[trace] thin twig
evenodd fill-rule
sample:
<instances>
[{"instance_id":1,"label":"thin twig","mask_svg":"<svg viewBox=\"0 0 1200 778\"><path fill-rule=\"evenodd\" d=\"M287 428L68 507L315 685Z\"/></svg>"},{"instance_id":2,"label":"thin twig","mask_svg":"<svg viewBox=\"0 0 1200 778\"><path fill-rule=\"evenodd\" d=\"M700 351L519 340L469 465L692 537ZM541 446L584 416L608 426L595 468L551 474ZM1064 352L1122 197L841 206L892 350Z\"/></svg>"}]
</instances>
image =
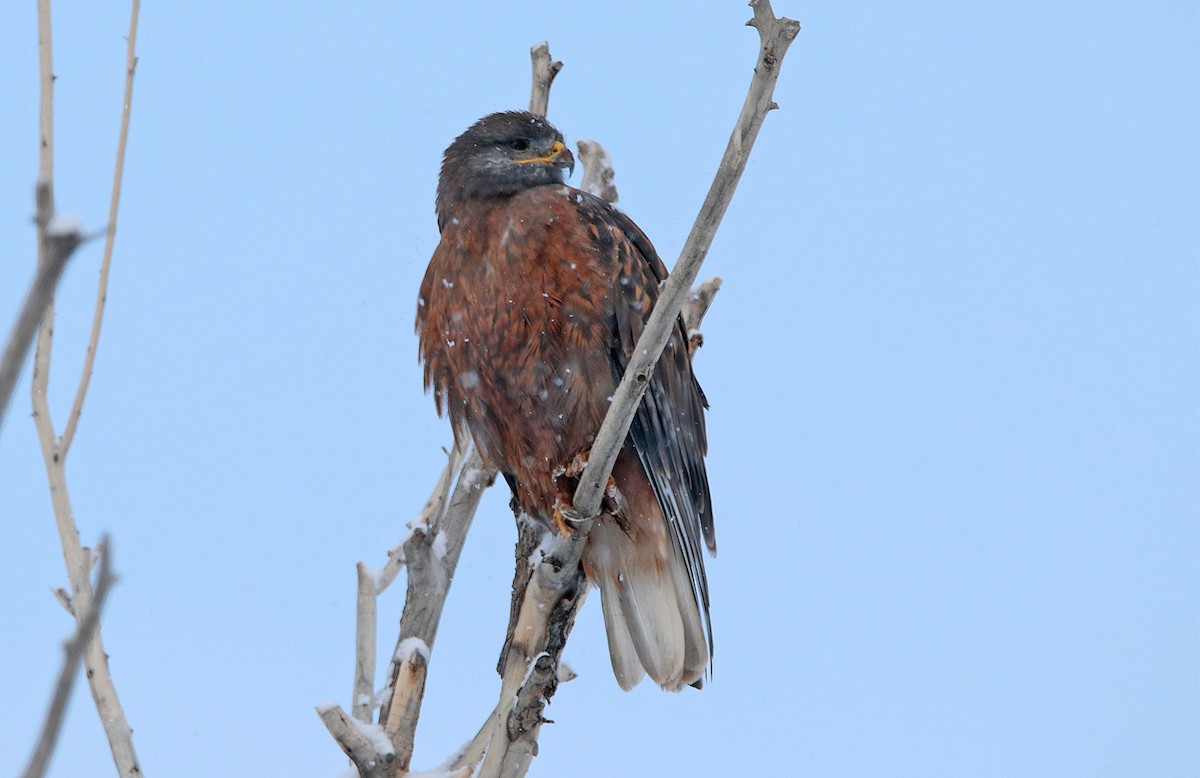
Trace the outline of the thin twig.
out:
<instances>
[{"instance_id":1,"label":"thin twig","mask_svg":"<svg viewBox=\"0 0 1200 778\"><path fill-rule=\"evenodd\" d=\"M689 357L693 357L697 349L703 345L703 336L700 331L700 324L712 303L723 282L722 278L718 276L713 276L692 289L680 312L688 338Z\"/></svg>"},{"instance_id":2,"label":"thin twig","mask_svg":"<svg viewBox=\"0 0 1200 778\"><path fill-rule=\"evenodd\" d=\"M126 74L122 112L114 170L105 244L100 270L93 320L80 379L64 430L59 442L60 458L66 458L74 438L93 371L95 355L106 305L108 281L117 226L117 220L130 118L135 71L138 59L135 52L136 37L140 10L140 0L132 0L130 28L127 40Z\"/></svg>"},{"instance_id":3,"label":"thin twig","mask_svg":"<svg viewBox=\"0 0 1200 778\"><path fill-rule=\"evenodd\" d=\"M56 744L83 652L98 628L102 609L116 579L111 569L112 546L110 537L106 535L101 540L100 564L95 587L95 595L87 613L78 622L74 635L65 647L65 656L40 735L22 778L42 778L48 769Z\"/></svg>"}]
</instances>

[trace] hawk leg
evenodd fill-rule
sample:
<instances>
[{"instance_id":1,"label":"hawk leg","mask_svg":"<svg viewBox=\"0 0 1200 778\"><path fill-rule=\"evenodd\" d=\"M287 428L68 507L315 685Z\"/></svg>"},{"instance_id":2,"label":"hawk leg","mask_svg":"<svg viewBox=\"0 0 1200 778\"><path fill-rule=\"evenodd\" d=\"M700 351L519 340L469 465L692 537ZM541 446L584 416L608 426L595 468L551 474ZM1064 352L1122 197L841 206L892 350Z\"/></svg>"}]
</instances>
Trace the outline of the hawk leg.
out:
<instances>
[{"instance_id":1,"label":"hawk leg","mask_svg":"<svg viewBox=\"0 0 1200 778\"><path fill-rule=\"evenodd\" d=\"M552 511L551 519L555 529L566 536L574 533L574 526L583 520L573 508L573 495L589 461L590 451L585 451L576 455L567 466L556 475L555 481L558 491ZM624 504L624 499L614 478L610 473L608 478L601 510L609 515L619 513Z\"/></svg>"}]
</instances>

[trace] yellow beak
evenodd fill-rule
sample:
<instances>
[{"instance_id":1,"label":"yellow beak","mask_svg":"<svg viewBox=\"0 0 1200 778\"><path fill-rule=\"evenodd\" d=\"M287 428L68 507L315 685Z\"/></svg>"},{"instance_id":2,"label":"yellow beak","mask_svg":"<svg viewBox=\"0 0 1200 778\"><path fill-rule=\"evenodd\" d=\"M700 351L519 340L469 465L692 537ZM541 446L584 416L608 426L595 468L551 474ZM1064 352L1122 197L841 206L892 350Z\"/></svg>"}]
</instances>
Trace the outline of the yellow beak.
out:
<instances>
[{"instance_id":1,"label":"yellow beak","mask_svg":"<svg viewBox=\"0 0 1200 778\"><path fill-rule=\"evenodd\" d=\"M574 163L574 156L562 141L555 141L550 151L547 155L525 159L518 159L513 161L521 164L532 163L543 163L550 164L556 167L567 168L573 173Z\"/></svg>"}]
</instances>

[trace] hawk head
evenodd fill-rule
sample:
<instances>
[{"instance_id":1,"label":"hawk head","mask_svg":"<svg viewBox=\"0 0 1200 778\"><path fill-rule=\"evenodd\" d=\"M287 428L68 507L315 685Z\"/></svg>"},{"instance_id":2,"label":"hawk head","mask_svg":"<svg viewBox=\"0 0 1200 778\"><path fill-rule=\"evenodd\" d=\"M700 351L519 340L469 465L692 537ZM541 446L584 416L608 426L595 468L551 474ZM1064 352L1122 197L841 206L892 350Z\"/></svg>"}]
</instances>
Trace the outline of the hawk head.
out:
<instances>
[{"instance_id":1,"label":"hawk head","mask_svg":"<svg viewBox=\"0 0 1200 778\"><path fill-rule=\"evenodd\" d=\"M437 205L439 228L449 220L452 211L463 201L511 196L530 187L564 183L563 168L573 171L575 158L563 143L562 134L543 117L524 111L512 111L491 114L479 120L458 137L446 150L439 180Z\"/></svg>"}]
</instances>

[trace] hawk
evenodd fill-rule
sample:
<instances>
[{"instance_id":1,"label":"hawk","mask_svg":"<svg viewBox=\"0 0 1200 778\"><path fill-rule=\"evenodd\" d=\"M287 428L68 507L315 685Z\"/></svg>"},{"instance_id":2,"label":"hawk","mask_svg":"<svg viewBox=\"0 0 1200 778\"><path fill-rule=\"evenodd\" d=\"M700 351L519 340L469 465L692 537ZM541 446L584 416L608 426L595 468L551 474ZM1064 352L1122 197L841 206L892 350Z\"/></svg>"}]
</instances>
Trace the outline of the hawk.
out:
<instances>
[{"instance_id":1,"label":"hawk","mask_svg":"<svg viewBox=\"0 0 1200 778\"><path fill-rule=\"evenodd\" d=\"M445 151L435 206L441 236L420 288L416 321L426 388L433 388L438 412L448 414L457 437L471 435L485 462L502 472L522 512L561 533L573 532L568 519L578 476L668 272L649 240L630 218L600 198L564 184L564 169L573 170L574 160L557 129L540 116L518 110L488 115L467 129ZM585 574L600 591L612 666L619 685L629 691L647 675L666 690L701 685L711 657L712 638L702 544L714 555L716 546L706 469L705 397L693 373L683 323L678 319L615 464L601 515L593 525L582 558Z\"/></svg>"}]
</instances>

